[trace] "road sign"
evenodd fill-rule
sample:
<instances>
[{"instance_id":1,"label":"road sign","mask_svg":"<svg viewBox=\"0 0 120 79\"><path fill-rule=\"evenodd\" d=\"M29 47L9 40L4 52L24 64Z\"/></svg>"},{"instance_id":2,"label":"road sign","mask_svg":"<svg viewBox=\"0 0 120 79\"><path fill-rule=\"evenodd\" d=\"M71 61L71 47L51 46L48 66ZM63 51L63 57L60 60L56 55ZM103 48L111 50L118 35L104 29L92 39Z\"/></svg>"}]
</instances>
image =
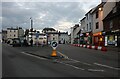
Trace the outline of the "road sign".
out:
<instances>
[{"instance_id":1,"label":"road sign","mask_svg":"<svg viewBox=\"0 0 120 79\"><path fill-rule=\"evenodd\" d=\"M55 49L56 49L58 45L56 41L53 41L51 44L52 48Z\"/></svg>"},{"instance_id":2,"label":"road sign","mask_svg":"<svg viewBox=\"0 0 120 79\"><path fill-rule=\"evenodd\" d=\"M54 57L58 56L57 55L56 49L58 45L59 44L55 41L53 41L52 40L51 45L53 49L51 56Z\"/></svg>"}]
</instances>

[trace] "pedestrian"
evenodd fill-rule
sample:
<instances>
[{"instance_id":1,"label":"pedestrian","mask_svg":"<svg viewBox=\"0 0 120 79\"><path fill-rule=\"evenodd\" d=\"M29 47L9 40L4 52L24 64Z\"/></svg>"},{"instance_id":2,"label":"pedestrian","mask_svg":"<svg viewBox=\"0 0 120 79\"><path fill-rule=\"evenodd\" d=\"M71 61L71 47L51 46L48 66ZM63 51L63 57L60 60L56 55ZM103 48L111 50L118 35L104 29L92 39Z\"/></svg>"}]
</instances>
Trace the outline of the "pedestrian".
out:
<instances>
[{"instance_id":1,"label":"pedestrian","mask_svg":"<svg viewBox=\"0 0 120 79\"><path fill-rule=\"evenodd\" d=\"M31 38L30 43L30 45L33 46L33 40Z\"/></svg>"}]
</instances>

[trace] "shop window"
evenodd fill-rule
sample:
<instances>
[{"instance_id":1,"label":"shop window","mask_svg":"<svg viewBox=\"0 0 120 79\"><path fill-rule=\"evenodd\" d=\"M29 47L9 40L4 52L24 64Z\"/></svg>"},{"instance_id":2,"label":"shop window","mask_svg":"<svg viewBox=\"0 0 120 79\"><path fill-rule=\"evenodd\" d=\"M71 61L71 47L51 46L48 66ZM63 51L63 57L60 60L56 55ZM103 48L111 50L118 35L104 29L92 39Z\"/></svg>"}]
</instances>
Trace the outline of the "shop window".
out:
<instances>
[{"instance_id":1,"label":"shop window","mask_svg":"<svg viewBox=\"0 0 120 79\"><path fill-rule=\"evenodd\" d=\"M97 22L96 25L96 29L99 29L99 22Z\"/></svg>"},{"instance_id":2,"label":"shop window","mask_svg":"<svg viewBox=\"0 0 120 79\"><path fill-rule=\"evenodd\" d=\"M115 40L114 35L110 35L108 38L108 44L110 45L114 45L115 44Z\"/></svg>"}]
</instances>

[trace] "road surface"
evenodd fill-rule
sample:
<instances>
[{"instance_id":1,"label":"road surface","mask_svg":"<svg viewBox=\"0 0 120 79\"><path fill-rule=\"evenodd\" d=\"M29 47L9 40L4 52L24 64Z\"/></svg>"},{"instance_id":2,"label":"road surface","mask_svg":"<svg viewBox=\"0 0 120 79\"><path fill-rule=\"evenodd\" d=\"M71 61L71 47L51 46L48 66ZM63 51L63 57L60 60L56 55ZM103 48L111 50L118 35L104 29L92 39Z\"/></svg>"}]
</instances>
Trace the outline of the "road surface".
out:
<instances>
[{"instance_id":1,"label":"road surface","mask_svg":"<svg viewBox=\"0 0 120 79\"><path fill-rule=\"evenodd\" d=\"M13 47L9 45L5 44L3 44L2 53L2 64L3 68L2 69L2 76L5 77L118 77L118 73L120 69L118 65L118 54L116 54L112 52L101 52L101 51L84 48L76 47L69 45L59 45L57 49L57 52L60 54L65 55L63 56L67 59L48 59L31 55L24 53L25 52L29 52L38 54L39 53L45 53L50 54L52 51L51 47Z\"/></svg>"}]
</instances>

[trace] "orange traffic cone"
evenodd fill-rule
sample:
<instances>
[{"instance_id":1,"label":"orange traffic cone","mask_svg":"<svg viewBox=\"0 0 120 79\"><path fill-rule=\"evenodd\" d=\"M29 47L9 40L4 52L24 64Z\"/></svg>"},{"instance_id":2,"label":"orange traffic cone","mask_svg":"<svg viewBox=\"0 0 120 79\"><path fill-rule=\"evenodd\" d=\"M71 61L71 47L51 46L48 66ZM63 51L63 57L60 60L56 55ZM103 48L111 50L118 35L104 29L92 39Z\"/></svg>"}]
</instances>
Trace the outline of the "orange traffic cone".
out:
<instances>
[{"instance_id":1,"label":"orange traffic cone","mask_svg":"<svg viewBox=\"0 0 120 79\"><path fill-rule=\"evenodd\" d=\"M56 50L53 49L51 56L54 57L58 56L57 55L57 54Z\"/></svg>"}]
</instances>

